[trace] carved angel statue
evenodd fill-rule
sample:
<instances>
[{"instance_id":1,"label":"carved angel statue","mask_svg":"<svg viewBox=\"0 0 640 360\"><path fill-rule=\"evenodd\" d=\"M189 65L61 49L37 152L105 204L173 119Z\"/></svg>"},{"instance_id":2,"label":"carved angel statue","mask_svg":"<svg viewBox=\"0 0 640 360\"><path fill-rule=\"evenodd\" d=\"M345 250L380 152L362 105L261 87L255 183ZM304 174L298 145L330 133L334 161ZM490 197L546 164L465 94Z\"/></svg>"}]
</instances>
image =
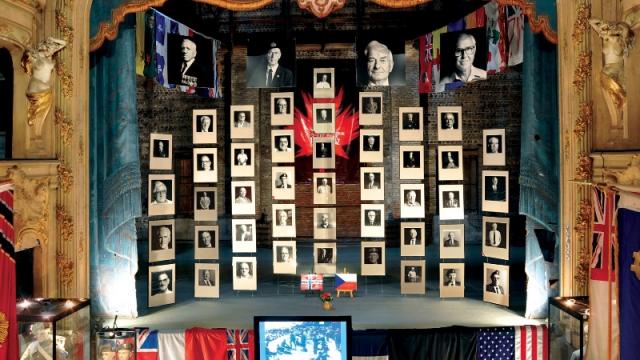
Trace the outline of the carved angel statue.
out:
<instances>
[{"instance_id":1,"label":"carved angel statue","mask_svg":"<svg viewBox=\"0 0 640 360\"><path fill-rule=\"evenodd\" d=\"M28 125L36 125L36 134L40 134L40 130L53 102L53 94L51 80L52 74L55 64L52 57L66 46L66 42L62 40L50 37L43 41L34 49L28 49L24 52L21 63L24 70L31 77L27 87L26 95L29 101L28 120Z\"/></svg>"}]
</instances>

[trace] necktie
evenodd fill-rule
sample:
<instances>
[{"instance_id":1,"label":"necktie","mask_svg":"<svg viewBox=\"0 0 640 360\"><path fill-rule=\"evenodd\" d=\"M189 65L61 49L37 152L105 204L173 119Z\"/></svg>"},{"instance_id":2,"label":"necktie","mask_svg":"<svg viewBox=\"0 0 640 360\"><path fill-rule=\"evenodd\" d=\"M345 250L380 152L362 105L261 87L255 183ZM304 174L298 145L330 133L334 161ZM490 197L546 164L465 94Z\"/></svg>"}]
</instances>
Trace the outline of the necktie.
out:
<instances>
[{"instance_id":1,"label":"necktie","mask_svg":"<svg viewBox=\"0 0 640 360\"><path fill-rule=\"evenodd\" d=\"M183 62L182 65L181 69L181 73L183 76L186 69L187 65L188 64Z\"/></svg>"},{"instance_id":2,"label":"necktie","mask_svg":"<svg viewBox=\"0 0 640 360\"><path fill-rule=\"evenodd\" d=\"M273 71L274 70L270 69L268 70L267 83L266 85L268 86L271 86L272 81L273 77Z\"/></svg>"}]
</instances>

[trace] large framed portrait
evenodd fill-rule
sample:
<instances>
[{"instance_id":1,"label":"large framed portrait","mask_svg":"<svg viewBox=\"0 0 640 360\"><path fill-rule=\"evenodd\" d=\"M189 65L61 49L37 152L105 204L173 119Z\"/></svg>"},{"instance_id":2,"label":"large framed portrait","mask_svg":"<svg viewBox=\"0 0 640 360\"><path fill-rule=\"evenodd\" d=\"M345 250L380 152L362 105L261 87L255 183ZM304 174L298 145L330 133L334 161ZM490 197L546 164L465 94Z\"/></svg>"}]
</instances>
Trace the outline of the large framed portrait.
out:
<instances>
[{"instance_id":1,"label":"large framed portrait","mask_svg":"<svg viewBox=\"0 0 640 360\"><path fill-rule=\"evenodd\" d=\"M424 184L400 184L400 190L402 198L401 211L401 218L405 219L412 218L425 218L424 193Z\"/></svg>"},{"instance_id":2,"label":"large framed portrait","mask_svg":"<svg viewBox=\"0 0 640 360\"><path fill-rule=\"evenodd\" d=\"M483 170L482 175L483 195L482 210L487 211L503 213L509 213L509 178L508 171L499 171Z\"/></svg>"},{"instance_id":3,"label":"large framed portrait","mask_svg":"<svg viewBox=\"0 0 640 360\"><path fill-rule=\"evenodd\" d=\"M425 260L401 260L401 294L409 295L414 294L421 295L426 294L426 264Z\"/></svg>"},{"instance_id":4,"label":"large framed portrait","mask_svg":"<svg viewBox=\"0 0 640 360\"><path fill-rule=\"evenodd\" d=\"M255 219L232 219L232 253L252 253L256 252L256 223Z\"/></svg>"},{"instance_id":5,"label":"large framed portrait","mask_svg":"<svg viewBox=\"0 0 640 360\"><path fill-rule=\"evenodd\" d=\"M295 161L294 142L294 130L271 130L272 148L271 150L272 160L273 163L292 163Z\"/></svg>"},{"instance_id":6,"label":"large framed portrait","mask_svg":"<svg viewBox=\"0 0 640 360\"><path fill-rule=\"evenodd\" d=\"M335 68L313 68L313 85L314 83L313 94L314 98L335 98Z\"/></svg>"},{"instance_id":7,"label":"large framed portrait","mask_svg":"<svg viewBox=\"0 0 640 360\"><path fill-rule=\"evenodd\" d=\"M314 195L314 204L331 205L336 204L336 173L331 173L324 172L322 173L313 173Z\"/></svg>"},{"instance_id":8,"label":"large framed portrait","mask_svg":"<svg viewBox=\"0 0 640 360\"><path fill-rule=\"evenodd\" d=\"M194 221L217 221L218 217L217 210L217 187L194 187Z\"/></svg>"},{"instance_id":9,"label":"large framed portrait","mask_svg":"<svg viewBox=\"0 0 640 360\"><path fill-rule=\"evenodd\" d=\"M440 220L464 220L464 200L463 185L439 185L438 189L439 193L439 204Z\"/></svg>"},{"instance_id":10,"label":"large framed portrait","mask_svg":"<svg viewBox=\"0 0 640 360\"><path fill-rule=\"evenodd\" d=\"M194 109L192 112L192 122L193 144L217 144L217 109Z\"/></svg>"},{"instance_id":11,"label":"large framed portrait","mask_svg":"<svg viewBox=\"0 0 640 360\"><path fill-rule=\"evenodd\" d=\"M313 169L320 169L335 168L335 141L334 137L313 137Z\"/></svg>"},{"instance_id":12,"label":"large framed portrait","mask_svg":"<svg viewBox=\"0 0 640 360\"><path fill-rule=\"evenodd\" d=\"M219 298L219 264L205 263L195 263L194 284L194 298Z\"/></svg>"},{"instance_id":13,"label":"large framed portrait","mask_svg":"<svg viewBox=\"0 0 640 360\"><path fill-rule=\"evenodd\" d=\"M383 125L383 104L382 100L383 96L382 92L359 92L359 125Z\"/></svg>"},{"instance_id":14,"label":"large framed portrait","mask_svg":"<svg viewBox=\"0 0 640 360\"><path fill-rule=\"evenodd\" d=\"M148 307L155 307L175 303L175 264L169 264L167 265L163 265L149 266L148 271L149 271L148 286Z\"/></svg>"},{"instance_id":15,"label":"large framed portrait","mask_svg":"<svg viewBox=\"0 0 640 360\"><path fill-rule=\"evenodd\" d=\"M441 106L437 108L438 128L437 135L438 141L462 141L462 106Z\"/></svg>"},{"instance_id":16,"label":"large framed portrait","mask_svg":"<svg viewBox=\"0 0 640 360\"><path fill-rule=\"evenodd\" d=\"M232 181L231 186L233 199L232 202L232 215L255 215L255 181Z\"/></svg>"},{"instance_id":17,"label":"large framed portrait","mask_svg":"<svg viewBox=\"0 0 640 360\"><path fill-rule=\"evenodd\" d=\"M360 163L382 163L384 159L383 154L383 129L360 129Z\"/></svg>"},{"instance_id":18,"label":"large framed portrait","mask_svg":"<svg viewBox=\"0 0 640 360\"><path fill-rule=\"evenodd\" d=\"M217 148L193 148L193 179L194 183L217 183Z\"/></svg>"},{"instance_id":19,"label":"large framed portrait","mask_svg":"<svg viewBox=\"0 0 640 360\"><path fill-rule=\"evenodd\" d=\"M495 217L483 217L483 243L482 250L483 256L506 260L509 260L509 218Z\"/></svg>"},{"instance_id":20,"label":"large framed portrait","mask_svg":"<svg viewBox=\"0 0 640 360\"><path fill-rule=\"evenodd\" d=\"M272 204L272 229L274 238L296 238L296 231L295 204Z\"/></svg>"},{"instance_id":21,"label":"large framed portrait","mask_svg":"<svg viewBox=\"0 0 640 360\"><path fill-rule=\"evenodd\" d=\"M439 228L440 246L440 259L464 259L464 224L440 224Z\"/></svg>"},{"instance_id":22,"label":"large framed portrait","mask_svg":"<svg viewBox=\"0 0 640 360\"><path fill-rule=\"evenodd\" d=\"M471 29L464 29L460 31L452 31L440 34L440 76L438 84L436 84L436 90L441 91L459 88L465 83L486 79L487 73L487 31L484 26Z\"/></svg>"},{"instance_id":23,"label":"large framed portrait","mask_svg":"<svg viewBox=\"0 0 640 360\"><path fill-rule=\"evenodd\" d=\"M230 108L230 139L254 139L254 125L255 121L254 114L254 105L232 105Z\"/></svg>"},{"instance_id":24,"label":"large framed portrait","mask_svg":"<svg viewBox=\"0 0 640 360\"><path fill-rule=\"evenodd\" d=\"M175 219L163 220L149 221L148 244L149 242L149 262L156 262L175 259Z\"/></svg>"},{"instance_id":25,"label":"large framed portrait","mask_svg":"<svg viewBox=\"0 0 640 360\"><path fill-rule=\"evenodd\" d=\"M385 241L361 241L361 275L366 276L385 276Z\"/></svg>"},{"instance_id":26,"label":"large framed portrait","mask_svg":"<svg viewBox=\"0 0 640 360\"><path fill-rule=\"evenodd\" d=\"M368 238L385 238L385 232L384 209L384 204L361 204L361 217L362 221L361 226L361 237Z\"/></svg>"},{"instance_id":27,"label":"large framed portrait","mask_svg":"<svg viewBox=\"0 0 640 360\"><path fill-rule=\"evenodd\" d=\"M361 167L360 170L361 174L360 178L361 190L361 200L384 200L384 167Z\"/></svg>"},{"instance_id":28,"label":"large framed portrait","mask_svg":"<svg viewBox=\"0 0 640 360\"><path fill-rule=\"evenodd\" d=\"M336 111L334 103L313 103L313 129L315 133L335 133L335 125Z\"/></svg>"},{"instance_id":29,"label":"large framed portrait","mask_svg":"<svg viewBox=\"0 0 640 360\"><path fill-rule=\"evenodd\" d=\"M423 141L424 128L423 115L423 107L399 107L399 141Z\"/></svg>"},{"instance_id":30,"label":"large framed portrait","mask_svg":"<svg viewBox=\"0 0 640 360\"><path fill-rule=\"evenodd\" d=\"M230 149L232 158L231 161L231 177L254 177L254 162L255 154L254 150L255 146L253 143L231 143Z\"/></svg>"},{"instance_id":31,"label":"large framed portrait","mask_svg":"<svg viewBox=\"0 0 640 360\"><path fill-rule=\"evenodd\" d=\"M275 165L272 169L272 198L275 200L295 200L295 166L279 167L275 167Z\"/></svg>"},{"instance_id":32,"label":"large framed portrait","mask_svg":"<svg viewBox=\"0 0 640 360\"><path fill-rule=\"evenodd\" d=\"M438 146L438 178L440 181L451 180L463 180L463 147L460 145L456 145L452 146Z\"/></svg>"},{"instance_id":33,"label":"large framed portrait","mask_svg":"<svg viewBox=\"0 0 640 360\"><path fill-rule=\"evenodd\" d=\"M194 258L200 260L215 260L219 259L219 229L218 225L196 225L194 228Z\"/></svg>"},{"instance_id":34,"label":"large framed portrait","mask_svg":"<svg viewBox=\"0 0 640 360\"><path fill-rule=\"evenodd\" d=\"M150 136L150 147L149 170L172 170L172 134L166 134L152 133Z\"/></svg>"},{"instance_id":35,"label":"large framed portrait","mask_svg":"<svg viewBox=\"0 0 640 360\"><path fill-rule=\"evenodd\" d=\"M175 206L174 202L175 188L175 175L171 174L150 174L148 182L148 216L165 215L171 215L175 214Z\"/></svg>"},{"instance_id":36,"label":"large framed portrait","mask_svg":"<svg viewBox=\"0 0 640 360\"><path fill-rule=\"evenodd\" d=\"M336 208L313 208L314 226L314 238L323 240L328 239L336 239Z\"/></svg>"},{"instance_id":37,"label":"large framed portrait","mask_svg":"<svg viewBox=\"0 0 640 360\"><path fill-rule=\"evenodd\" d=\"M464 281L464 263L440 263L439 270L439 280L440 298L460 298L464 297L465 284Z\"/></svg>"},{"instance_id":38,"label":"large framed portrait","mask_svg":"<svg viewBox=\"0 0 640 360\"><path fill-rule=\"evenodd\" d=\"M204 36L196 32L194 32L188 36L163 31L160 35L163 38L166 34L166 72L163 72L165 68L158 63L161 78L167 80L167 84L171 84L196 88L211 88L215 87L213 70L215 67L215 60L214 56L213 39Z\"/></svg>"},{"instance_id":39,"label":"large framed portrait","mask_svg":"<svg viewBox=\"0 0 640 360\"><path fill-rule=\"evenodd\" d=\"M423 161L424 149L424 145L400 145L400 179L404 180L409 179L420 180L424 179L424 166Z\"/></svg>"},{"instance_id":40,"label":"large framed portrait","mask_svg":"<svg viewBox=\"0 0 640 360\"><path fill-rule=\"evenodd\" d=\"M483 270L484 286L483 301L505 306L509 306L509 266L484 263Z\"/></svg>"},{"instance_id":41,"label":"large framed portrait","mask_svg":"<svg viewBox=\"0 0 640 360\"><path fill-rule=\"evenodd\" d=\"M401 256L425 256L425 226L424 222L403 222L400 224Z\"/></svg>"},{"instance_id":42,"label":"large framed portrait","mask_svg":"<svg viewBox=\"0 0 640 360\"><path fill-rule=\"evenodd\" d=\"M233 277L233 290L242 290L253 291L257 290L257 261L256 257L232 257Z\"/></svg>"},{"instance_id":43,"label":"large framed portrait","mask_svg":"<svg viewBox=\"0 0 640 360\"><path fill-rule=\"evenodd\" d=\"M273 253L273 274L296 274L297 261L296 250L296 241L272 241Z\"/></svg>"},{"instance_id":44,"label":"large framed portrait","mask_svg":"<svg viewBox=\"0 0 640 360\"><path fill-rule=\"evenodd\" d=\"M271 126L280 126L293 125L294 115L294 92L285 92L283 93L271 93Z\"/></svg>"},{"instance_id":45,"label":"large framed portrait","mask_svg":"<svg viewBox=\"0 0 640 360\"><path fill-rule=\"evenodd\" d=\"M483 132L483 166L506 166L506 146L505 129L485 129Z\"/></svg>"},{"instance_id":46,"label":"large framed portrait","mask_svg":"<svg viewBox=\"0 0 640 360\"><path fill-rule=\"evenodd\" d=\"M358 38L356 45L358 54L356 78L358 86L373 88L393 86L403 86L406 84L405 63L405 42L400 37L380 34L367 34Z\"/></svg>"},{"instance_id":47,"label":"large framed portrait","mask_svg":"<svg viewBox=\"0 0 640 360\"><path fill-rule=\"evenodd\" d=\"M325 242L323 243L314 243L314 273L322 274L326 276L329 275L333 276L336 272L337 256L337 246L335 242Z\"/></svg>"},{"instance_id":48,"label":"large framed portrait","mask_svg":"<svg viewBox=\"0 0 640 360\"><path fill-rule=\"evenodd\" d=\"M296 57L295 50L296 46L294 41L289 40L268 34L264 36L253 34L247 46L246 79L246 84L248 88L288 88L295 87L296 82L295 65Z\"/></svg>"}]
</instances>

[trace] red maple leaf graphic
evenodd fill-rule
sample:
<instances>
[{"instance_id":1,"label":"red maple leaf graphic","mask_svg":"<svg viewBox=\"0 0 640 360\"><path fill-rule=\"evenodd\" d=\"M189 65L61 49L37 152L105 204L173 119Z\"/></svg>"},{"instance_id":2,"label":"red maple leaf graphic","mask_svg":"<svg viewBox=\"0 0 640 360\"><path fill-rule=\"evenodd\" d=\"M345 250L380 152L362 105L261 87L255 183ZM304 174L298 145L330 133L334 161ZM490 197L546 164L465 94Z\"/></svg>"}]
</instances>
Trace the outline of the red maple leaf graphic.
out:
<instances>
[{"instance_id":1,"label":"red maple leaf graphic","mask_svg":"<svg viewBox=\"0 0 640 360\"><path fill-rule=\"evenodd\" d=\"M344 88L340 88L336 97L332 99L315 99L308 93L302 91L303 104L302 108L295 108L294 115L294 125L287 127L294 130L295 143L300 147L295 157L313 156L313 137L328 137L333 136L335 140L335 154L346 159L350 158L343 148L359 136L359 113L353 111L353 107L350 103L343 108ZM335 134L317 133L313 132L313 121L312 116L314 103L334 103L336 108L339 112L336 117L335 130Z\"/></svg>"}]
</instances>

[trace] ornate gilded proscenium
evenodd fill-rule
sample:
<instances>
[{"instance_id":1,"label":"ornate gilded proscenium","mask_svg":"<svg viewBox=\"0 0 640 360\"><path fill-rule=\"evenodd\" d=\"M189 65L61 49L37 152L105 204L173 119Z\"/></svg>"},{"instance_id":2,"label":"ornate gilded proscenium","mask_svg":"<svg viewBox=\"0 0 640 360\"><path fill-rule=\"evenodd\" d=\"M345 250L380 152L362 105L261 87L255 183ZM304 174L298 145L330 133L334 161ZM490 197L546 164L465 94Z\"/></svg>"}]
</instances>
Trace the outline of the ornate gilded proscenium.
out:
<instances>
[{"instance_id":1,"label":"ornate gilded proscenium","mask_svg":"<svg viewBox=\"0 0 640 360\"><path fill-rule=\"evenodd\" d=\"M634 155L631 160L630 165L625 169L621 171L604 170L603 174L607 183L615 185L623 185L640 186L640 155Z\"/></svg>"},{"instance_id":2,"label":"ornate gilded proscenium","mask_svg":"<svg viewBox=\"0 0 640 360\"><path fill-rule=\"evenodd\" d=\"M347 0L297 0L298 5L301 9L306 10L310 12L319 18L323 18L327 16L333 12L344 7Z\"/></svg>"}]
</instances>

